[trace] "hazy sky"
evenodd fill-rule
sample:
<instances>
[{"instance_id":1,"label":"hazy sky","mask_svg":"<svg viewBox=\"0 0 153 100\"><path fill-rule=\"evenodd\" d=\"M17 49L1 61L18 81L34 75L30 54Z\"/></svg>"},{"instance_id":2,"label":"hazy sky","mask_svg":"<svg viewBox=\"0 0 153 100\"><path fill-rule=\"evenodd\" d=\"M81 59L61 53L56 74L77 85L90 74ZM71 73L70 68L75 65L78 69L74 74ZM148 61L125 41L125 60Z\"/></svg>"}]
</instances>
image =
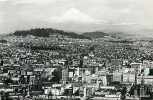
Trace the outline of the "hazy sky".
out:
<instances>
[{"instance_id":1,"label":"hazy sky","mask_svg":"<svg viewBox=\"0 0 153 100\"><path fill-rule=\"evenodd\" d=\"M153 28L153 1L151 0L0 0L0 32L3 33L12 32L16 30L27 29L38 27L51 27L56 28L73 31L91 31L98 30L113 31L117 31L134 32L142 30L152 30Z\"/></svg>"}]
</instances>

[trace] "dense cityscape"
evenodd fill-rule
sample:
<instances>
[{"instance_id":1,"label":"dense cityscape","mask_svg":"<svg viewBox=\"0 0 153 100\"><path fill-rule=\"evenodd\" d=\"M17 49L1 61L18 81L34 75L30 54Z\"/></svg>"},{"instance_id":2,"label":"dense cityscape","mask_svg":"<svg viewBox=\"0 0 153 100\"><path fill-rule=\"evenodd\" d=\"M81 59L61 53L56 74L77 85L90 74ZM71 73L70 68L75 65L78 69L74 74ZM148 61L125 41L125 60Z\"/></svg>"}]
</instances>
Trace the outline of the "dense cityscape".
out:
<instances>
[{"instance_id":1,"label":"dense cityscape","mask_svg":"<svg viewBox=\"0 0 153 100\"><path fill-rule=\"evenodd\" d=\"M112 39L111 36L104 36L100 38L89 39L89 36L87 39L78 37L77 38L73 38L69 36L58 34L52 34L48 37L31 35L22 36L18 34L11 35L7 35L2 37L0 43L0 100L153 100L153 57L152 40L125 40L117 38Z\"/></svg>"}]
</instances>

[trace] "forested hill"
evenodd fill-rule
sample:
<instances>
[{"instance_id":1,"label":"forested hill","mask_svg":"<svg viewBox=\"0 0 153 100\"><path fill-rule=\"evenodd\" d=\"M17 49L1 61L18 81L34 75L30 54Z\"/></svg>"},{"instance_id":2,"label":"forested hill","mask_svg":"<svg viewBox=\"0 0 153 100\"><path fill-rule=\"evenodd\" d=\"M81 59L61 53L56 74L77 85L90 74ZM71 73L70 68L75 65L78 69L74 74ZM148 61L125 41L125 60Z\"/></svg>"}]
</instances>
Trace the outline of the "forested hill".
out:
<instances>
[{"instance_id":1,"label":"forested hill","mask_svg":"<svg viewBox=\"0 0 153 100\"><path fill-rule=\"evenodd\" d=\"M66 36L71 38L84 39L90 39L90 37L85 37L87 36L82 35L72 32L68 32L61 30L54 29L50 28L37 28L37 29L23 30L14 32L13 35L18 36L25 36L29 35L41 37L49 37L51 35L61 35Z\"/></svg>"}]
</instances>

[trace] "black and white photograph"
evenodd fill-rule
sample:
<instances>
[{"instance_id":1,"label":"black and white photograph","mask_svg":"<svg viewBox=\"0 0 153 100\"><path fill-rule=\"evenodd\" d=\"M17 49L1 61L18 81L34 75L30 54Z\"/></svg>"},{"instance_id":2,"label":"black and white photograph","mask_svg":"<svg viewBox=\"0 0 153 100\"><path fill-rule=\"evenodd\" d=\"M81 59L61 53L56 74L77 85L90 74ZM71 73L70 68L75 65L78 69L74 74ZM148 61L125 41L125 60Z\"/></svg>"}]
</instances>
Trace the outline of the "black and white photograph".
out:
<instances>
[{"instance_id":1,"label":"black and white photograph","mask_svg":"<svg viewBox=\"0 0 153 100\"><path fill-rule=\"evenodd\" d=\"M153 100L153 0L0 0L0 100Z\"/></svg>"}]
</instances>

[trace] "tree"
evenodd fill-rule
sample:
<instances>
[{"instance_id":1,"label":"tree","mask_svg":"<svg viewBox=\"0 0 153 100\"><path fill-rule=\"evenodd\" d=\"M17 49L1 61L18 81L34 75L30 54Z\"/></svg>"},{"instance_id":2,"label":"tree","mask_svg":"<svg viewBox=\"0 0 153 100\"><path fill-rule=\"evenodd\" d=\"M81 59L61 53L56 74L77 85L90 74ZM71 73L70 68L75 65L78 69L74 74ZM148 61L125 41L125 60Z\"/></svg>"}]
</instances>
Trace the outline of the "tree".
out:
<instances>
[{"instance_id":1,"label":"tree","mask_svg":"<svg viewBox=\"0 0 153 100\"><path fill-rule=\"evenodd\" d=\"M127 88L126 87L123 87L122 91L121 89L121 100L125 100L125 96L127 92Z\"/></svg>"},{"instance_id":2,"label":"tree","mask_svg":"<svg viewBox=\"0 0 153 100\"><path fill-rule=\"evenodd\" d=\"M62 78L62 73L60 69L56 69L52 74L54 77L52 79L53 82L58 83L59 83Z\"/></svg>"}]
</instances>

